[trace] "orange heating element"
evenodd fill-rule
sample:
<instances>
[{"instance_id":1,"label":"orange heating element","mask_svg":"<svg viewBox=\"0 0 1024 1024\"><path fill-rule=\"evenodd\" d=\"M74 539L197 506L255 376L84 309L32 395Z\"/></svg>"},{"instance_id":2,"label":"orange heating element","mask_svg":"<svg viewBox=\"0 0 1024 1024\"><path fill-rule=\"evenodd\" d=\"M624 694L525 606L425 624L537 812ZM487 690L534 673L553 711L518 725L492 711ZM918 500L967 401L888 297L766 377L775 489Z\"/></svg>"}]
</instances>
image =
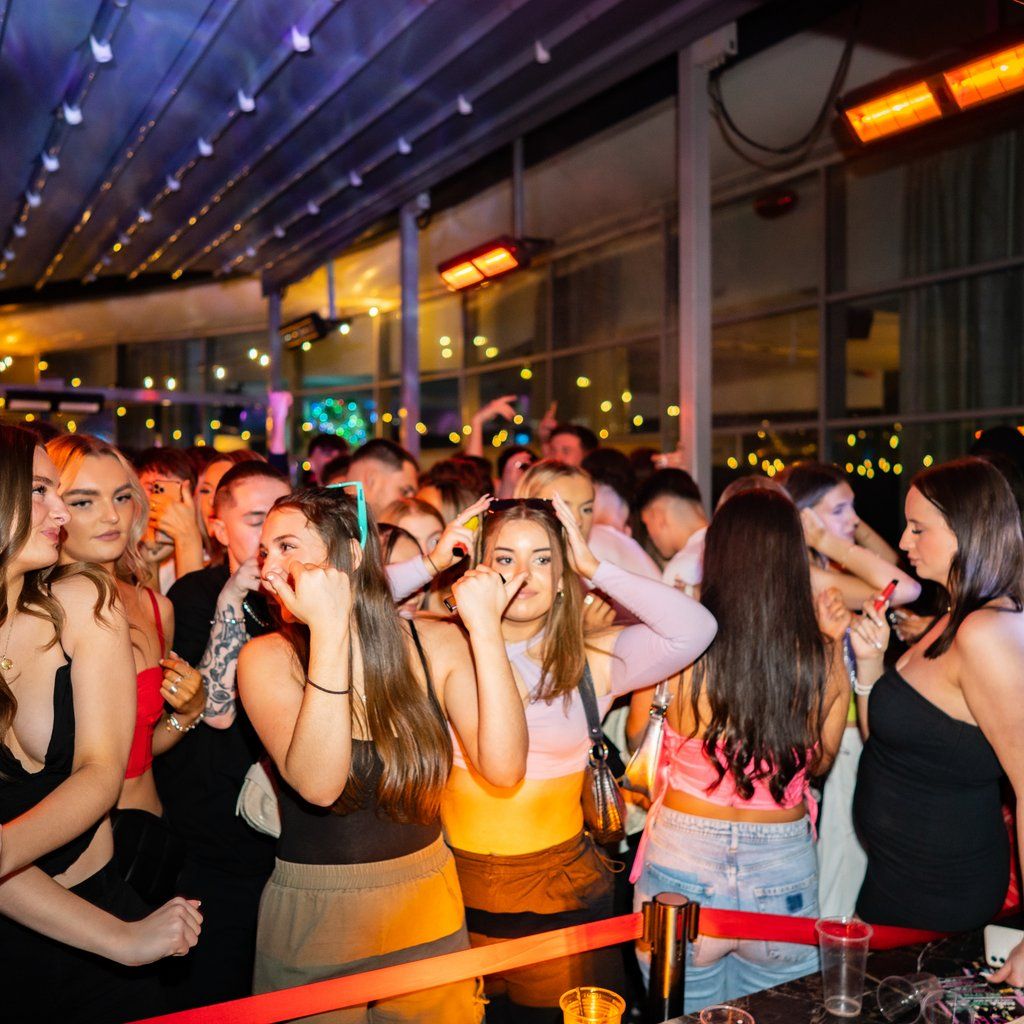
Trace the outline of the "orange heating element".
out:
<instances>
[{"instance_id":1,"label":"orange heating element","mask_svg":"<svg viewBox=\"0 0 1024 1024\"><path fill-rule=\"evenodd\" d=\"M944 73L946 84L957 106L963 109L997 98L1024 88L1024 44L974 61Z\"/></svg>"},{"instance_id":2,"label":"orange heating element","mask_svg":"<svg viewBox=\"0 0 1024 1024\"><path fill-rule=\"evenodd\" d=\"M912 128L941 117L942 111L927 82L922 81L845 110L844 115L861 142L867 142Z\"/></svg>"}]
</instances>

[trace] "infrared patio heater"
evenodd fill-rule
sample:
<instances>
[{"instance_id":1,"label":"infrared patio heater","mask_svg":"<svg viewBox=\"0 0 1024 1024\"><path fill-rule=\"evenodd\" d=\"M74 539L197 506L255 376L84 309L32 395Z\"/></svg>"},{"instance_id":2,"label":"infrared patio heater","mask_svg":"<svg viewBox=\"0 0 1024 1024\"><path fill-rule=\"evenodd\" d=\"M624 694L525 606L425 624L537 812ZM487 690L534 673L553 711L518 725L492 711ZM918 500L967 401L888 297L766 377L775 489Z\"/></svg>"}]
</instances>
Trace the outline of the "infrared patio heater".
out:
<instances>
[{"instance_id":1,"label":"infrared patio heater","mask_svg":"<svg viewBox=\"0 0 1024 1024\"><path fill-rule=\"evenodd\" d=\"M528 265L529 259L530 240L501 236L438 264L438 273L451 291L461 291L496 279Z\"/></svg>"},{"instance_id":2,"label":"infrared patio heater","mask_svg":"<svg viewBox=\"0 0 1024 1024\"><path fill-rule=\"evenodd\" d=\"M858 89L841 99L837 105L848 143L860 149L929 125L961 118L967 113L983 110L992 117L1019 118L1024 92L1024 41L1018 28L1015 38L989 37L970 49L900 72L882 81ZM1018 103L1005 102L1015 96Z\"/></svg>"}]
</instances>

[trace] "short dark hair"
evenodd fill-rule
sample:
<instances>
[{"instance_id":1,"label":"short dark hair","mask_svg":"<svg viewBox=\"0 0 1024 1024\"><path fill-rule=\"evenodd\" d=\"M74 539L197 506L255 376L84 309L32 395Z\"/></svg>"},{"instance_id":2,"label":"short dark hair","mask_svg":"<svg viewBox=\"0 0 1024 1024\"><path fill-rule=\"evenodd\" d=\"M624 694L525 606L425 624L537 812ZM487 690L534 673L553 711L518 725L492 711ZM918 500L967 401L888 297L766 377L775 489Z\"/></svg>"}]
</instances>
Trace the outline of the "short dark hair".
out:
<instances>
[{"instance_id":1,"label":"short dark hair","mask_svg":"<svg viewBox=\"0 0 1024 1024\"><path fill-rule=\"evenodd\" d=\"M549 437L549 442L561 434L570 434L578 439L584 452L588 453L596 450L599 446L597 435L587 427L572 423L559 423L552 431Z\"/></svg>"},{"instance_id":2,"label":"short dark hair","mask_svg":"<svg viewBox=\"0 0 1024 1024\"><path fill-rule=\"evenodd\" d=\"M689 473L684 470L676 468L664 468L652 474L639 490L636 501L637 511L641 510L660 497L667 496L699 503L703 502L699 488Z\"/></svg>"},{"instance_id":3,"label":"short dark hair","mask_svg":"<svg viewBox=\"0 0 1024 1024\"><path fill-rule=\"evenodd\" d=\"M194 489L197 482L196 472L191 461L184 451L175 448L149 447L137 455L134 466L140 476L146 472L154 472L189 482Z\"/></svg>"},{"instance_id":4,"label":"short dark hair","mask_svg":"<svg viewBox=\"0 0 1024 1024\"><path fill-rule=\"evenodd\" d=\"M411 453L394 442L383 438L376 438L368 441L361 446L352 454L350 468L360 462L366 460L371 459L381 463L393 470L400 470L403 464L407 462L412 464L418 471L418 463Z\"/></svg>"},{"instance_id":5,"label":"short dark hair","mask_svg":"<svg viewBox=\"0 0 1024 1024\"><path fill-rule=\"evenodd\" d=\"M617 449L608 447L598 449L587 454L582 461L581 465L590 475L595 485L599 484L609 487L623 500L628 504L632 503L636 491L635 473L631 462L625 454Z\"/></svg>"},{"instance_id":6,"label":"short dark hair","mask_svg":"<svg viewBox=\"0 0 1024 1024\"><path fill-rule=\"evenodd\" d=\"M336 455L327 462L320 472L320 484L325 486L333 482L334 478L347 477L352 461L352 457L347 451Z\"/></svg>"},{"instance_id":7,"label":"short dark hair","mask_svg":"<svg viewBox=\"0 0 1024 1024\"><path fill-rule=\"evenodd\" d=\"M310 440L308 447L308 454L311 455L316 451L321 449L334 452L337 454L346 454L350 452L350 447L347 441L339 435L326 433L319 433Z\"/></svg>"},{"instance_id":8,"label":"short dark hair","mask_svg":"<svg viewBox=\"0 0 1024 1024\"><path fill-rule=\"evenodd\" d=\"M288 480L282 473L265 461L250 460L238 463L225 473L218 485L214 495L213 508L215 517L219 515L226 503L233 501L233 490L236 485L244 481L257 478L264 478L279 481L288 485Z\"/></svg>"}]
</instances>

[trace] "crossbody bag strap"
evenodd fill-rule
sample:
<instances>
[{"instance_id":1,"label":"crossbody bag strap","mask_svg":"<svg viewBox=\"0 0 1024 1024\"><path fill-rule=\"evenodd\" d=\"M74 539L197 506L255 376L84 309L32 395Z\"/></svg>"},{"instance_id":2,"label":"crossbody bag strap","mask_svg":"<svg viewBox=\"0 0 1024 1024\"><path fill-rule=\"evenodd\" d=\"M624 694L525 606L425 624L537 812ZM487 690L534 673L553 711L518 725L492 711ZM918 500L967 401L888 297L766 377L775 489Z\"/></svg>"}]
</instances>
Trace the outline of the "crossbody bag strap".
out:
<instances>
[{"instance_id":1,"label":"crossbody bag strap","mask_svg":"<svg viewBox=\"0 0 1024 1024\"><path fill-rule=\"evenodd\" d=\"M588 733L592 746L606 752L599 711L594 685L589 663L585 662L584 672L578 687L588 726Z\"/></svg>"}]
</instances>

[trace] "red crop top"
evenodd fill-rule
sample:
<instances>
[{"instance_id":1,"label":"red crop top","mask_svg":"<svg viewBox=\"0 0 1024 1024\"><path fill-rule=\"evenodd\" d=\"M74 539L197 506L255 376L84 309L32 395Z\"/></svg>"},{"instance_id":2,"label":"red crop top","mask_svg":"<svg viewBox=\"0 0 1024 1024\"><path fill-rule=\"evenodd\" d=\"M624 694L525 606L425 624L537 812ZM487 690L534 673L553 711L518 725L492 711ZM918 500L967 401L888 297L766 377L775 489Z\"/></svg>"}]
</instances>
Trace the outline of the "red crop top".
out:
<instances>
[{"instance_id":1,"label":"red crop top","mask_svg":"<svg viewBox=\"0 0 1024 1024\"><path fill-rule=\"evenodd\" d=\"M163 680L163 669L157 665L143 669L137 675L137 698L136 721L125 774L126 780L140 777L150 768L153 758L153 735L164 709L164 702L160 692ZM161 655L163 655L165 641L158 601L152 590L146 587L146 592L151 600Z\"/></svg>"}]
</instances>

